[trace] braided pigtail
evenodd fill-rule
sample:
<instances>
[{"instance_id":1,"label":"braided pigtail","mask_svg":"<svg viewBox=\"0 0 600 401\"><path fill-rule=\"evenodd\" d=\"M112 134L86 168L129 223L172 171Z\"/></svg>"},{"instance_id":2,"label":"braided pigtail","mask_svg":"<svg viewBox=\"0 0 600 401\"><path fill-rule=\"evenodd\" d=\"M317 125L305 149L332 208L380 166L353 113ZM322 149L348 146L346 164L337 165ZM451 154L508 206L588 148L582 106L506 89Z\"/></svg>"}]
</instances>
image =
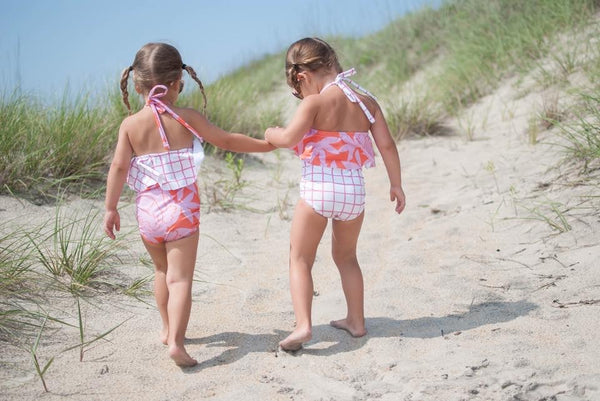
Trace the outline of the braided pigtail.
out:
<instances>
[{"instance_id":1,"label":"braided pigtail","mask_svg":"<svg viewBox=\"0 0 600 401\"><path fill-rule=\"evenodd\" d=\"M129 66L123 70L120 82L120 87L122 94L122 99L128 110L129 114L131 114L131 109L130 104L128 98L128 81L130 72L133 71L133 67Z\"/></svg>"},{"instance_id":2,"label":"braided pigtail","mask_svg":"<svg viewBox=\"0 0 600 401\"><path fill-rule=\"evenodd\" d=\"M289 73L290 81L291 85L297 93L301 93L300 86L300 82L298 77L298 73L300 69L298 64L294 63L290 68Z\"/></svg>"},{"instance_id":3,"label":"braided pigtail","mask_svg":"<svg viewBox=\"0 0 600 401\"><path fill-rule=\"evenodd\" d=\"M202 83L198 77L195 71L191 66L184 64L183 63L182 67L185 71L186 70L193 80L197 82L200 88L203 98L204 102L203 109L203 113L206 114L207 98L205 92L204 87Z\"/></svg>"}]
</instances>

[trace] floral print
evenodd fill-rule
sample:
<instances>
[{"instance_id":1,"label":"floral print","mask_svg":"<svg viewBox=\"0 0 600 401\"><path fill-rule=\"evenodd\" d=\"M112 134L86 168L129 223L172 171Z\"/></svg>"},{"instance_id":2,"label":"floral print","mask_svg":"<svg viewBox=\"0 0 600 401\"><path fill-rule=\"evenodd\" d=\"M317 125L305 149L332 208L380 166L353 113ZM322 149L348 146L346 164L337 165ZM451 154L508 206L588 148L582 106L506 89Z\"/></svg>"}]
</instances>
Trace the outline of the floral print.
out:
<instances>
[{"instance_id":1,"label":"floral print","mask_svg":"<svg viewBox=\"0 0 600 401\"><path fill-rule=\"evenodd\" d=\"M166 191L157 186L142 192L138 193L136 201L137 205L136 216L142 237L147 241L153 243L160 243L180 239L192 235L199 229L200 199L196 183L176 190Z\"/></svg>"},{"instance_id":2,"label":"floral print","mask_svg":"<svg viewBox=\"0 0 600 401\"><path fill-rule=\"evenodd\" d=\"M312 129L303 137L301 142L294 147L295 153L303 160L317 166L332 167L344 169L359 169L362 167L375 167L374 152L371 140L368 132L334 132Z\"/></svg>"}]
</instances>

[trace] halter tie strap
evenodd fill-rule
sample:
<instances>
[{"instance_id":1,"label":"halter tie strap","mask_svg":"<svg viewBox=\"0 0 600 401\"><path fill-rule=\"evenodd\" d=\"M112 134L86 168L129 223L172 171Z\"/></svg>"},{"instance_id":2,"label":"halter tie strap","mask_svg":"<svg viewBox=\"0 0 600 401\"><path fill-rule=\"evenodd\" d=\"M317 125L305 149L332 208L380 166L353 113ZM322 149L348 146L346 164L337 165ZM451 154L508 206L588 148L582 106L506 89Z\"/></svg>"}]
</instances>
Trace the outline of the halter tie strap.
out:
<instances>
[{"instance_id":1,"label":"halter tie strap","mask_svg":"<svg viewBox=\"0 0 600 401\"><path fill-rule=\"evenodd\" d=\"M355 67L348 70L338 74L335 79L335 80L326 85L322 88L321 93L326 89L333 85L337 85L351 102L356 103L360 106L364 114L368 118L369 122L374 123L375 119L371 113L365 105L360 99L354 91L350 88L348 84L349 84L376 100L375 96L355 82L348 78L356 73Z\"/></svg>"},{"instance_id":2,"label":"halter tie strap","mask_svg":"<svg viewBox=\"0 0 600 401\"><path fill-rule=\"evenodd\" d=\"M177 121L190 131L201 143L203 140L196 130L171 109L163 102L159 99L166 95L169 89L164 85L156 85L150 90L146 103L146 105L150 107L153 112L157 126L158 126L163 146L166 150L170 150L170 146L159 115L166 112L169 114Z\"/></svg>"}]
</instances>

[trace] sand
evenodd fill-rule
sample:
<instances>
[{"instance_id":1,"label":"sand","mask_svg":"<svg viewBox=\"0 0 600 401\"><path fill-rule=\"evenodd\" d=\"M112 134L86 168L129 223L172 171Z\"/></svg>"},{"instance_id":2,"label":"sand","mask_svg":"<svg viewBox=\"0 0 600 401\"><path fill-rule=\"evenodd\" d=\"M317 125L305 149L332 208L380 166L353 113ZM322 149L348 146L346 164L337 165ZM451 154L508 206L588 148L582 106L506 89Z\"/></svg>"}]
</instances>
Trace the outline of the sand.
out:
<instances>
[{"instance_id":1,"label":"sand","mask_svg":"<svg viewBox=\"0 0 600 401\"><path fill-rule=\"evenodd\" d=\"M330 255L330 227L325 233L314 267L313 339L293 355L278 351L277 343L293 329L294 319L288 287L287 263L290 220L298 194L299 162L286 150L247 159L242 178L248 183L235 198L236 208L222 212L205 201L187 344L188 352L200 362L195 368L181 369L173 364L158 337L160 320L151 296L140 300L113 292L95 296L83 304L87 332L99 334L121 323L108 337L88 349L80 363L78 350L59 352L79 341L77 329L56 326L44 337L39 352L42 362L56 356L46 375L49 393L44 393L26 353L2 343L0 398L7 400L442 400L600 400L600 308L600 227L598 170L587 180L579 175L578 165L560 161L563 156L552 131L540 133L541 143L530 145L526 133L529 116L542 95L514 96L509 83L465 111L475 133L472 141L465 140L460 119L446 121L456 135L404 140L398 143L408 208L397 216L388 197L388 180L380 157L376 168L365 171L368 192L365 223L360 237L358 255L364 273L367 335L358 339L329 326L329 320L345 317L345 304L338 274ZM149 273L139 260L147 257L135 231L134 204L122 202L123 234L127 240L122 263L115 263L112 274L126 284ZM53 205L38 206L6 196L0 200L0 218L40 220L54 214ZM218 160L207 160L201 188L209 188L218 176L227 177L228 169ZM67 210L102 209L102 201L71 199ZM66 297L54 301L69 321L75 323L74 303ZM571 229L561 233L548 222L560 222L551 205L558 205Z\"/></svg>"}]
</instances>

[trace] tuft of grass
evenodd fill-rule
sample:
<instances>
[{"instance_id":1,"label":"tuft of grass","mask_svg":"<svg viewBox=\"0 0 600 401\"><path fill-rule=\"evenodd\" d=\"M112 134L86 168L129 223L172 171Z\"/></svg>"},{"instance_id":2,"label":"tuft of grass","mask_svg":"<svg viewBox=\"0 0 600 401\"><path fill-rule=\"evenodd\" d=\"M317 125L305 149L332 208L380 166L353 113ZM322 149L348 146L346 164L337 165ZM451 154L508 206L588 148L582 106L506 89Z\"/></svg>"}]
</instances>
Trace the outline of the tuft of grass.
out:
<instances>
[{"instance_id":1,"label":"tuft of grass","mask_svg":"<svg viewBox=\"0 0 600 401\"><path fill-rule=\"evenodd\" d=\"M419 99L412 101L401 101L397 103L389 102L389 106L386 114L386 118L391 132L394 139L399 140L409 136L444 136L453 134L452 129L443 123L442 117L432 102L428 99Z\"/></svg>"},{"instance_id":2,"label":"tuft of grass","mask_svg":"<svg viewBox=\"0 0 600 401\"><path fill-rule=\"evenodd\" d=\"M32 346L28 348L36 372L42 383L45 392L48 392L48 388L44 376L46 372L51 365L54 360L54 357L50 358L43 366L40 363L37 353L42 334L49 316L46 316L41 325L37 336Z\"/></svg>"},{"instance_id":3,"label":"tuft of grass","mask_svg":"<svg viewBox=\"0 0 600 401\"><path fill-rule=\"evenodd\" d=\"M202 174L202 183L205 190L201 192L206 195L206 202L208 206L208 211L217 210L226 211L237 208L235 201L240 191L248 185L248 182L242 178L244 166L244 159L230 152L225 153L225 154L225 164L230 177L224 177L221 173L215 180L213 176L206 174Z\"/></svg>"},{"instance_id":4,"label":"tuft of grass","mask_svg":"<svg viewBox=\"0 0 600 401\"><path fill-rule=\"evenodd\" d=\"M559 103L559 94L555 93L543 97L542 110L533 116L530 117L528 122L527 133L530 144L536 144L538 141L538 136L540 132L548 130L558 125L567 118L568 112L562 109Z\"/></svg>"},{"instance_id":5,"label":"tuft of grass","mask_svg":"<svg viewBox=\"0 0 600 401\"><path fill-rule=\"evenodd\" d=\"M49 234L27 235L36 252L36 259L47 271L56 280L74 294L79 294L94 285L102 284L99 278L105 269L109 267L109 261L116 257L116 252L120 245L120 241L112 241L105 236L97 234L96 229L99 225L98 216L98 211L92 209L82 216L67 217L58 207Z\"/></svg>"},{"instance_id":6,"label":"tuft of grass","mask_svg":"<svg viewBox=\"0 0 600 401\"><path fill-rule=\"evenodd\" d=\"M547 203L542 203L532 206L527 206L520 204L521 207L527 211L529 215L525 217L520 217L521 219L530 220L537 220L545 223L554 230L560 233L568 232L573 228L568 221L566 215L566 210L564 210L564 205L558 202L545 202Z\"/></svg>"},{"instance_id":7,"label":"tuft of grass","mask_svg":"<svg viewBox=\"0 0 600 401\"><path fill-rule=\"evenodd\" d=\"M562 145L568 157L580 161L583 165L583 170L587 171L591 162L596 161L600 158L600 95L594 93L590 94L584 93L581 96L583 100L583 108L577 112L576 118L572 121L559 125L559 135L565 140L566 144Z\"/></svg>"},{"instance_id":8,"label":"tuft of grass","mask_svg":"<svg viewBox=\"0 0 600 401\"><path fill-rule=\"evenodd\" d=\"M98 341L104 339L111 333L130 319L127 319L110 329L98 335L94 336L90 339L86 339L85 330L85 326L83 316L81 311L80 298L76 295L77 314L79 337L79 343L76 345L68 348L63 351L64 353L73 349L79 348L80 362L83 362L84 354L88 347Z\"/></svg>"}]
</instances>

